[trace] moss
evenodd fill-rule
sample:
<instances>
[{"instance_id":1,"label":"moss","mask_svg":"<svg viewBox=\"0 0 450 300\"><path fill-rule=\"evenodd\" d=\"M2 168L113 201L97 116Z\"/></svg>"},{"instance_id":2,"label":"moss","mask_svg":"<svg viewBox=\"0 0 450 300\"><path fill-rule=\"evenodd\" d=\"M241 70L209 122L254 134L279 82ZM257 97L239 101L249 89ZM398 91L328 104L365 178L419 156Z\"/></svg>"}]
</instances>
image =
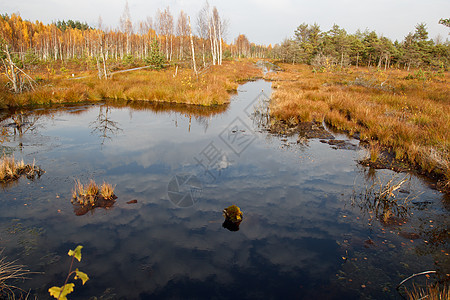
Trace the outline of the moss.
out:
<instances>
[{"instance_id":1,"label":"moss","mask_svg":"<svg viewBox=\"0 0 450 300\"><path fill-rule=\"evenodd\" d=\"M226 220L228 220L234 223L240 223L242 220L243 215L240 209L240 208L235 205L231 205L223 210L223 214Z\"/></svg>"}]
</instances>

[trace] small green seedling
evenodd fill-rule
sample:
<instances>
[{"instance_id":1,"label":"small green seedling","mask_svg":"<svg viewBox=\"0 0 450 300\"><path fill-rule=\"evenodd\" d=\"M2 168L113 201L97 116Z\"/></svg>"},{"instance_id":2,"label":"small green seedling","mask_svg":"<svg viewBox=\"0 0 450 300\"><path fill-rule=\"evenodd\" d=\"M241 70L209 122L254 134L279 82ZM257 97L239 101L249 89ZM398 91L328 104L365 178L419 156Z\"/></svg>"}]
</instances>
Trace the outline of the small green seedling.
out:
<instances>
[{"instance_id":1,"label":"small green seedling","mask_svg":"<svg viewBox=\"0 0 450 300\"><path fill-rule=\"evenodd\" d=\"M79 245L73 250L69 250L68 255L73 257L72 259L68 274L64 284L61 288L56 286L52 287L48 290L51 296L57 299L62 300L67 300L67 295L73 292L75 284L73 283L68 283L69 278L75 273L74 279L81 279L83 286L89 279L87 274L78 270L78 268L72 271L73 263L76 258L80 263L81 259L81 250L84 246Z\"/></svg>"}]
</instances>

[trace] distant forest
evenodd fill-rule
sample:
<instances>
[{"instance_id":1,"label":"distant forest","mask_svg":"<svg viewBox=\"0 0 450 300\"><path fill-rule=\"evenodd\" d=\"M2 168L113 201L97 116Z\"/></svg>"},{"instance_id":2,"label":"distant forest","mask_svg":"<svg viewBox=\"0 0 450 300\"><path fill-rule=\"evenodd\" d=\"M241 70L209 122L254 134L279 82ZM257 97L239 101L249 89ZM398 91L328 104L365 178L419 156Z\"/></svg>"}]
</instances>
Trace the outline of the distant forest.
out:
<instances>
[{"instance_id":1,"label":"distant forest","mask_svg":"<svg viewBox=\"0 0 450 300\"><path fill-rule=\"evenodd\" d=\"M389 38L377 35L375 31L367 30L363 32L359 31L354 34L348 34L345 29L335 25L328 32L322 32L317 24L309 25L304 23L297 27L293 38L287 39L280 45L276 45L272 50L271 55L286 62L297 63L305 63L320 66L328 64L342 67L350 65L361 66L374 66L380 68L388 68L392 66L408 69L415 68L427 68L448 70L450 61L450 42L441 37L434 40L430 39L427 30L426 25L422 23L415 26L415 30L407 35L402 42L392 42ZM449 27L449 19L441 19L440 24Z\"/></svg>"},{"instance_id":2,"label":"distant forest","mask_svg":"<svg viewBox=\"0 0 450 300\"><path fill-rule=\"evenodd\" d=\"M69 20L57 21L50 24L44 24L38 21L34 22L28 21L15 14L9 15L5 14L0 16L0 56L7 50L11 53L15 61L25 65L35 64L44 61L89 60L124 60L128 61L139 60L143 61L148 60L152 57L161 58L168 62L191 62L193 52L200 65L221 64L223 57L245 57L255 55L262 57L266 54L266 47L251 45L245 35L239 35L232 44L226 44L223 38L229 24L222 19L216 7L210 8L207 4L200 11L191 25L191 19L182 10L176 20L171 13L169 7L158 11L154 20L150 17L133 25L127 5L119 21L120 25L116 28L105 28L100 17L96 27L77 21Z\"/></svg>"},{"instance_id":3,"label":"distant forest","mask_svg":"<svg viewBox=\"0 0 450 300\"><path fill-rule=\"evenodd\" d=\"M77 21L70 20L54 22L46 25L39 21L33 22L28 21L15 14L9 15L5 14L0 16L0 56L4 56L5 49L11 52L11 55L19 65L37 64L44 61L88 60L107 61L119 60L148 62L157 61L192 63L193 52L198 65L220 64L223 58L245 57L278 59L285 62L310 64L320 69L329 65L337 67L358 66L374 66L380 68L396 67L405 69L420 68L448 71L450 61L450 43L447 38L430 39L425 24L419 24L401 41L392 42L389 38L380 36L374 31L358 31L354 34L348 34L345 29L335 25L328 31L321 31L319 25L302 24L296 29L293 37L273 46L258 45L250 42L243 33L227 44L224 39L229 24L221 18L217 9L206 5L199 12L191 26L191 20L182 10L176 20L168 8L158 11L154 20L150 17L133 25L127 5L120 19L120 26L116 28L104 28L100 17L96 27ZM442 26L449 26L449 19L440 19Z\"/></svg>"}]
</instances>

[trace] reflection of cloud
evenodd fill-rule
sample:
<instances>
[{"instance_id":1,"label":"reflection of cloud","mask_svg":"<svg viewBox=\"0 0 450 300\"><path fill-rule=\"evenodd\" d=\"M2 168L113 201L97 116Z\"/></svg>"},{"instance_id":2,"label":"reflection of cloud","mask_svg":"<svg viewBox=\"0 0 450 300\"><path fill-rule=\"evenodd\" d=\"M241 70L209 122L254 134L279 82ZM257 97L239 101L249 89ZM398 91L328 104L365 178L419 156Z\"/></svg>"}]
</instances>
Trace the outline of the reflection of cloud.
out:
<instances>
[{"instance_id":1,"label":"reflection of cloud","mask_svg":"<svg viewBox=\"0 0 450 300\"><path fill-rule=\"evenodd\" d=\"M232 165L232 161L229 161L227 156L225 155L223 155L221 159L218 163L217 167L219 170L223 170L228 168L228 167Z\"/></svg>"},{"instance_id":2,"label":"reflection of cloud","mask_svg":"<svg viewBox=\"0 0 450 300\"><path fill-rule=\"evenodd\" d=\"M211 294L226 291L232 286L244 292L243 298L277 298L279 290L300 292L300 283L311 292L318 281L327 285L330 277L334 277L340 259L336 242L350 232L356 236L367 235L367 227L353 219L342 220L341 215L346 208L340 193L350 194L358 172L351 152L334 150L316 140L300 150L277 150L277 140L272 144L266 141L262 133L240 157L227 150L217 137L233 116L213 119L206 134L202 129L189 133L183 128L173 127L172 117L164 112L158 115L145 111L134 111L132 121L126 109L112 110L112 115L121 125L123 132L101 148L96 138L90 135L86 120L95 120L96 110L88 111L82 116L63 115L67 121L56 122L42 134L50 136L61 136L60 147L36 153L36 159L48 172L39 180L32 182L20 181L14 189L1 192L0 211L0 228L4 227L19 217L26 227L42 227L47 230L38 239L40 250L20 259L36 271L45 271L46 275L39 275L40 285L45 286L65 272L64 258L61 263L42 266L36 264L45 253L57 253L65 258L68 249L80 244L85 246L80 268L91 276L93 283L76 289L79 297L98 295L107 287L113 286L119 297L138 298L146 293L153 298L175 298L192 293L192 298L202 298L198 291L211 287ZM175 174L193 170L196 164L193 158L212 141L228 154L218 162L219 169L225 169L213 184L204 183L202 194L194 206L184 209L177 208L168 200L167 184ZM70 199L75 177L85 181L90 178L115 184L118 198L113 208L107 210L99 209L80 217L74 215ZM242 210L245 216L238 232L230 232L222 227L222 209L236 203ZM11 255L21 246L5 238L1 240ZM137 204L130 205L125 202L136 198ZM242 110L248 104L243 102L239 104ZM44 287L42 297L48 296Z\"/></svg>"}]
</instances>

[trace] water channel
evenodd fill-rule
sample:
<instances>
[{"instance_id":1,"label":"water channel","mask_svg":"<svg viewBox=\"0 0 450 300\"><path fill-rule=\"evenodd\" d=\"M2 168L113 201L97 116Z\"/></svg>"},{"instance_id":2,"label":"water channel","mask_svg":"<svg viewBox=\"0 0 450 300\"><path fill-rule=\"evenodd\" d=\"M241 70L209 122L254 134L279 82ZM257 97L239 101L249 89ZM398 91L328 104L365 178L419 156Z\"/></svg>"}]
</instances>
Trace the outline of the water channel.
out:
<instances>
[{"instance_id":1,"label":"water channel","mask_svg":"<svg viewBox=\"0 0 450 300\"><path fill-rule=\"evenodd\" d=\"M30 275L31 279L19 283L22 288L43 299L48 298L48 287L63 284L70 262L67 251L83 244L83 260L75 265L91 277L83 287L78 280L69 299L254 299L401 299L395 287L403 279L414 273L436 269L439 275L417 280L436 280L449 273L448 242L449 208L443 195L429 187L426 181L408 174L397 174L397 179L408 178L397 197L405 199L406 212L388 222L378 218L369 200L362 196L374 181L389 181L396 174L388 170L369 170L356 162L367 154L359 145L359 141L336 133L332 135L356 146L350 149L340 149L315 139L300 139L296 136L282 136L269 133L253 112L270 98L271 83L261 80L241 85L228 106L209 108L139 102L110 102L41 108L2 114L3 150L26 162L35 161L46 173L32 181L22 177L17 183L4 185L0 191L0 246L4 255L38 273ZM115 185L116 202L108 209L99 208L85 213L78 213L70 202L75 180L87 183L90 179ZM239 206L245 215L237 231L223 227L222 209L233 204ZM11 125L18 114L26 120L20 130Z\"/></svg>"}]
</instances>

